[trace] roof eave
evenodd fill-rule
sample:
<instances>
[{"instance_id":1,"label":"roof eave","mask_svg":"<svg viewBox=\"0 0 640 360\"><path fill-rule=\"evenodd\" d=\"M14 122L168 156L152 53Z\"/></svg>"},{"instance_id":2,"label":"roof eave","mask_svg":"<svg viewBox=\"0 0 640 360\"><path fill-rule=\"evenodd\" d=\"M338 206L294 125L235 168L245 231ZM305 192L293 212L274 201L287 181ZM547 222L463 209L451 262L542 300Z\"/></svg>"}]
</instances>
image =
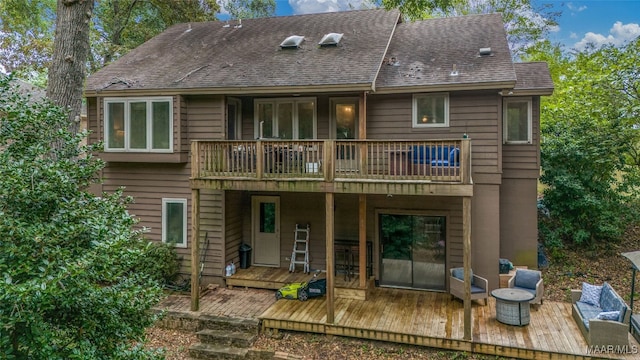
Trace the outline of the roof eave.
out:
<instances>
[{"instance_id":1,"label":"roof eave","mask_svg":"<svg viewBox=\"0 0 640 360\"><path fill-rule=\"evenodd\" d=\"M411 93L422 92L458 91L473 90L507 89L512 89L515 85L515 80L511 81L478 83L467 83L451 84L447 83L441 84L403 86L378 87L374 93L378 94Z\"/></svg>"},{"instance_id":2,"label":"roof eave","mask_svg":"<svg viewBox=\"0 0 640 360\"><path fill-rule=\"evenodd\" d=\"M280 86L276 87L268 86L236 87L195 88L179 88L145 89L91 90L84 90L83 97L108 96L154 96L171 94L194 95L241 95L258 94L262 95L279 94L304 94L319 93L342 92L350 92L373 91L373 83L349 84L314 85L300 86Z\"/></svg>"}]
</instances>

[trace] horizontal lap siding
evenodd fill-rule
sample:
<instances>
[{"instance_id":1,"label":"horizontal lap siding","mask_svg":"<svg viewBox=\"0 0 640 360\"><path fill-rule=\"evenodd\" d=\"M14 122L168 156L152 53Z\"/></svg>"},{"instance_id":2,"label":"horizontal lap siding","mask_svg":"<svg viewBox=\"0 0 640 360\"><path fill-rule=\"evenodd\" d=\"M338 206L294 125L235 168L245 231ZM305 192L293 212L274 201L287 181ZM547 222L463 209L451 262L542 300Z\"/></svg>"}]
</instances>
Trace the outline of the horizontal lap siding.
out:
<instances>
[{"instance_id":1,"label":"horizontal lap siding","mask_svg":"<svg viewBox=\"0 0 640 360\"><path fill-rule=\"evenodd\" d=\"M155 241L162 241L162 198L187 199L188 235L187 248L175 248L182 263L180 272L184 276L189 276L191 265L191 191L189 182L190 170L190 162L178 164L150 163L108 163L102 173L103 179L102 190L111 193L121 187L125 188L124 194L133 197L134 201L128 208L130 213L140 219L139 227L147 227L150 231L144 235L149 239ZM191 139L219 139L224 137L223 129L224 119L224 102L222 97L205 96L189 97L174 96L174 142L176 151L189 152ZM222 191L201 191L201 231L200 236L201 246L206 246L204 240L208 233L209 246L204 257L205 264L203 276L209 278L222 275L223 267L223 212ZM90 139L95 142L102 139L102 121L104 117L103 98L89 98L88 103L88 128L94 132Z\"/></svg>"},{"instance_id":2,"label":"horizontal lap siding","mask_svg":"<svg viewBox=\"0 0 640 360\"><path fill-rule=\"evenodd\" d=\"M511 178L527 179L538 178L540 169L540 154L539 150L540 140L540 116L539 112L540 98L534 96L532 103L532 144L512 144L503 146L503 158L504 178Z\"/></svg>"},{"instance_id":3,"label":"horizontal lap siding","mask_svg":"<svg viewBox=\"0 0 640 360\"><path fill-rule=\"evenodd\" d=\"M403 139L414 140L437 139L460 139L464 133L468 134L472 141L472 164L474 173L499 173L501 168L499 152L501 148L501 139L500 103L499 98L494 92L475 93L450 93L450 122L449 127L434 128L412 128L412 94L392 95L372 95L368 97L367 117L367 139Z\"/></svg>"}]
</instances>

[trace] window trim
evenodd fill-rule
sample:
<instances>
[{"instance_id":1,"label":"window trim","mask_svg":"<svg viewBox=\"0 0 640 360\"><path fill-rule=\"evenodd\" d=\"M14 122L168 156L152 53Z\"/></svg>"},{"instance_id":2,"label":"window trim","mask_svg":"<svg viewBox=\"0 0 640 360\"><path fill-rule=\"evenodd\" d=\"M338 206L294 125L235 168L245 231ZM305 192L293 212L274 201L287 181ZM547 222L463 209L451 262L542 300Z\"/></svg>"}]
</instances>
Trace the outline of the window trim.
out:
<instances>
[{"instance_id":1,"label":"window trim","mask_svg":"<svg viewBox=\"0 0 640 360\"><path fill-rule=\"evenodd\" d=\"M317 139L317 97L288 97L286 98L262 98L254 100L254 135L256 139L260 138L260 120L258 117L258 108L260 104L273 104L272 122L273 120L272 129L272 134L278 134L278 105L288 103L292 103L293 119L295 120L292 125L293 133L291 139L283 139L286 140L299 140L299 128L298 107L298 103L307 102L313 102L313 139ZM308 141L312 139L304 139Z\"/></svg>"},{"instance_id":2,"label":"window trim","mask_svg":"<svg viewBox=\"0 0 640 360\"><path fill-rule=\"evenodd\" d=\"M175 243L174 247L181 248L187 248L188 243L187 232L188 222L187 211L187 199L183 198L162 198L162 212L161 216L162 226L162 242L167 244L167 229L168 225L167 220L167 205L174 203L179 203L183 204L183 235L184 243Z\"/></svg>"},{"instance_id":3,"label":"window trim","mask_svg":"<svg viewBox=\"0 0 640 360\"><path fill-rule=\"evenodd\" d=\"M423 93L413 94L412 101L412 128L430 128L449 127L450 119L450 97L448 92L439 92L437 93ZM423 123L419 121L418 110L418 99L433 96L444 96L444 123Z\"/></svg>"},{"instance_id":4,"label":"window trim","mask_svg":"<svg viewBox=\"0 0 640 360\"><path fill-rule=\"evenodd\" d=\"M174 153L174 110L173 97L167 96L162 97L115 97L105 98L103 102L104 115L103 120L103 130L104 152L110 152L147 153ZM145 102L147 115L147 127L146 131L147 141L147 147L143 149L138 148L134 149L130 148L130 139L126 132L129 128L130 124L130 103ZM152 149L153 142L152 113L152 107L154 102L169 102L169 145L167 149ZM108 139L109 129L108 125L109 113L109 103L123 103L125 108L124 115L124 127L125 131L124 144L124 148L110 148Z\"/></svg>"},{"instance_id":5,"label":"window trim","mask_svg":"<svg viewBox=\"0 0 640 360\"><path fill-rule=\"evenodd\" d=\"M503 98L503 144L532 144L532 128L533 124L532 111L532 97L514 97L510 98ZM508 140L508 118L507 120L508 113L507 108L509 103L521 103L526 101L527 105L527 140Z\"/></svg>"}]
</instances>

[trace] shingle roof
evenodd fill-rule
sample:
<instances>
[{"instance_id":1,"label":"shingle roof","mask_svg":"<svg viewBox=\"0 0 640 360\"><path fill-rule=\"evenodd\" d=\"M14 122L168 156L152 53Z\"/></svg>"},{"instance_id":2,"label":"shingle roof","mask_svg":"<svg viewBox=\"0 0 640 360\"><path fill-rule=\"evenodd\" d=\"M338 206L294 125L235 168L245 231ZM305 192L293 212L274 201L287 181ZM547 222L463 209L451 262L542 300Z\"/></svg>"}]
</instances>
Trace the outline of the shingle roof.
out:
<instances>
[{"instance_id":1,"label":"shingle roof","mask_svg":"<svg viewBox=\"0 0 640 360\"><path fill-rule=\"evenodd\" d=\"M377 89L382 90L386 88L443 86L448 87L466 84L482 84L513 83L516 77L508 45L501 14L488 14L434 19L398 24L386 58L388 62L382 68L376 84ZM479 56L480 48L491 48L491 55ZM458 75L451 76L454 65Z\"/></svg>"},{"instance_id":2,"label":"shingle roof","mask_svg":"<svg viewBox=\"0 0 640 360\"><path fill-rule=\"evenodd\" d=\"M180 24L170 28L89 77L86 84L86 92L108 90L131 89L222 89L272 88L277 87L299 87L309 90L324 86L361 85L370 88L374 80L399 16L398 11L374 10L342 12L242 20L240 28L235 21L226 27L224 22L211 22ZM331 32L345 33L338 47L318 47L318 43L324 35ZM305 39L300 49L280 49L279 44L289 35L303 35Z\"/></svg>"},{"instance_id":3,"label":"shingle roof","mask_svg":"<svg viewBox=\"0 0 640 360\"><path fill-rule=\"evenodd\" d=\"M548 95L552 93L554 86L547 63L545 62L527 62L523 63L515 63L514 65L517 77L517 81L514 90L521 91L534 91L541 94Z\"/></svg>"}]
</instances>

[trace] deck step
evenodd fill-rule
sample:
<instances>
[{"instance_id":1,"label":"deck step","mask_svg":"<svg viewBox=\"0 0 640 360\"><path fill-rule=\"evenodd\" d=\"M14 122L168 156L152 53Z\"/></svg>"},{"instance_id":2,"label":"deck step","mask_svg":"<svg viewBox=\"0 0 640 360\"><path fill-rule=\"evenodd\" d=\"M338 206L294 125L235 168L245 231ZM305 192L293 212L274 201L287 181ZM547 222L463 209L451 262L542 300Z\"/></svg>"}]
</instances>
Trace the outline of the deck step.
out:
<instances>
[{"instance_id":1,"label":"deck step","mask_svg":"<svg viewBox=\"0 0 640 360\"><path fill-rule=\"evenodd\" d=\"M248 348L252 345L256 338L255 334L243 332L222 330L218 330L205 329L196 333L202 343L244 348Z\"/></svg>"},{"instance_id":2,"label":"deck step","mask_svg":"<svg viewBox=\"0 0 640 360\"><path fill-rule=\"evenodd\" d=\"M243 332L257 335L259 330L259 319L251 319L233 318L203 315L199 316L200 326L200 330L204 329L215 330L221 330L229 332Z\"/></svg>"},{"instance_id":3,"label":"deck step","mask_svg":"<svg viewBox=\"0 0 640 360\"><path fill-rule=\"evenodd\" d=\"M201 343L192 345L189 349L189 357L193 359L244 359L249 350L245 348L240 348L228 346Z\"/></svg>"}]
</instances>

